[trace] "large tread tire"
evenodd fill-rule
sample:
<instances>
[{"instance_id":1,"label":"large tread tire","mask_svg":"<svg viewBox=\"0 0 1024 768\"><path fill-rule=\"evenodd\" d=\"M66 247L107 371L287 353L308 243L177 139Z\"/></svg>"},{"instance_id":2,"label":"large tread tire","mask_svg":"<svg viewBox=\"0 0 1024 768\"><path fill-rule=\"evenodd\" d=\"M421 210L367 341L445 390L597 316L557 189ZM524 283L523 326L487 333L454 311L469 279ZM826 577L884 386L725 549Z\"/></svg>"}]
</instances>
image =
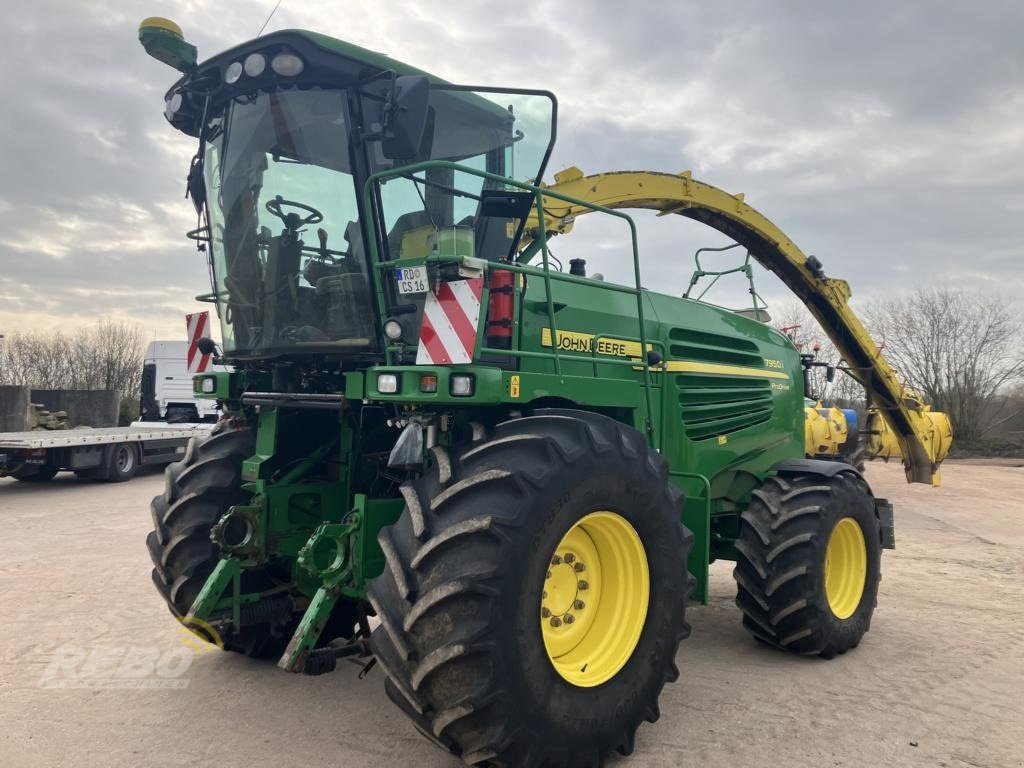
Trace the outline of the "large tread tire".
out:
<instances>
[{"instance_id":1,"label":"large tread tire","mask_svg":"<svg viewBox=\"0 0 1024 768\"><path fill-rule=\"evenodd\" d=\"M876 603L880 574L881 545L879 527L871 492L863 479L848 471L829 477L810 475L768 477L753 494L751 504L741 513L734 575L737 585L737 604L743 614L743 626L758 640L795 653L831 658L857 646L868 629ZM858 523L864 536L867 562L863 593L855 610L848 618L840 619L831 611L825 589L825 555L830 536L838 521L850 516Z\"/></svg>"},{"instance_id":2,"label":"large tread tire","mask_svg":"<svg viewBox=\"0 0 1024 768\"><path fill-rule=\"evenodd\" d=\"M165 492L153 498L151 505L154 529L147 537L146 543L153 563L152 580L174 616L180 619L184 617L219 559L219 550L210 539L210 529L232 505L248 503L250 496L241 487L241 463L254 453L255 434L247 428L230 427L226 423L207 436L192 438L182 461L169 464L165 471ZM249 626L220 639L225 649L256 657L281 656L295 626L293 621ZM253 588L251 581L259 574L245 573L242 589Z\"/></svg>"},{"instance_id":3,"label":"large tread tire","mask_svg":"<svg viewBox=\"0 0 1024 768\"><path fill-rule=\"evenodd\" d=\"M381 622L370 640L377 659L387 676L386 691L425 736L470 764L565 768L600 766L611 751L631 754L638 725L659 719L658 699L664 684L678 678L675 657L680 642L690 633L683 614L692 583L685 566L693 538L681 523L682 494L669 482L666 463L639 432L603 416L581 412L549 410L498 425L493 435L451 450L434 447L432 463L423 477L401 487L407 505L398 523L381 531L379 541L386 558L385 571L370 586L368 597ZM649 608L640 637L627 663L610 679L596 687L577 687L559 676L547 655L541 634L539 602L551 556L565 531L595 509L612 509L632 523L644 546L650 574Z\"/></svg>"}]
</instances>

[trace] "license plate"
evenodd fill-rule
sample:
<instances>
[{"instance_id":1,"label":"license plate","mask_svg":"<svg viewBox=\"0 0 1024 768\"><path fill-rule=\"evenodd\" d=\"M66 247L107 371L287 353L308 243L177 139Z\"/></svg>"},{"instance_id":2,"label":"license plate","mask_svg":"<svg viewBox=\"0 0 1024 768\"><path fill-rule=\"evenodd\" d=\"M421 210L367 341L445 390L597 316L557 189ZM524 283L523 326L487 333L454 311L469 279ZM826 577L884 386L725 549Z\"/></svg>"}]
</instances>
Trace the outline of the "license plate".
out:
<instances>
[{"instance_id":1,"label":"license plate","mask_svg":"<svg viewBox=\"0 0 1024 768\"><path fill-rule=\"evenodd\" d=\"M425 266L422 267L414 267L398 268L394 270L396 283L400 294L418 294L428 292L427 270Z\"/></svg>"}]
</instances>

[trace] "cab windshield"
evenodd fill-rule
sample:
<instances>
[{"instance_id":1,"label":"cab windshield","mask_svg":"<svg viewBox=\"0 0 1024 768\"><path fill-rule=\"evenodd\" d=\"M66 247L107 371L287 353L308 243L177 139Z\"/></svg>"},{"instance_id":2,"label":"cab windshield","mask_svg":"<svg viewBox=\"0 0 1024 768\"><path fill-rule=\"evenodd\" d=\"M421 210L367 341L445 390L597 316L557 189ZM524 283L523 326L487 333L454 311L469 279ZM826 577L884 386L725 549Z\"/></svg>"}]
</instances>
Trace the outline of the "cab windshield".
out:
<instances>
[{"instance_id":1,"label":"cab windshield","mask_svg":"<svg viewBox=\"0 0 1024 768\"><path fill-rule=\"evenodd\" d=\"M371 350L375 343L366 261L363 255L348 139L350 119L346 90L315 89L262 92L232 100L207 125L204 167L211 232L212 266L225 352L243 356L320 349L327 351Z\"/></svg>"},{"instance_id":2,"label":"cab windshield","mask_svg":"<svg viewBox=\"0 0 1024 768\"><path fill-rule=\"evenodd\" d=\"M405 174L399 169L426 160L446 160L483 171L533 182L540 175L553 139L553 100L547 95L473 91L457 86L436 86L431 90L427 124L418 154L407 158L386 157L381 136L382 97L379 83L358 90L317 88L262 91L234 98L213 112L205 127L203 167L211 238L211 268L225 354L239 358L312 352L349 355L380 354L379 320L368 253L360 225L359 196L368 173L397 170L398 176L374 186L376 252L379 259L425 256L449 240L493 260L510 250L518 222L481 217L483 191L502 186L468 173L441 169ZM399 297L388 279L384 280L384 311L390 313L396 304L407 310L404 321L418 322L423 295Z\"/></svg>"}]
</instances>

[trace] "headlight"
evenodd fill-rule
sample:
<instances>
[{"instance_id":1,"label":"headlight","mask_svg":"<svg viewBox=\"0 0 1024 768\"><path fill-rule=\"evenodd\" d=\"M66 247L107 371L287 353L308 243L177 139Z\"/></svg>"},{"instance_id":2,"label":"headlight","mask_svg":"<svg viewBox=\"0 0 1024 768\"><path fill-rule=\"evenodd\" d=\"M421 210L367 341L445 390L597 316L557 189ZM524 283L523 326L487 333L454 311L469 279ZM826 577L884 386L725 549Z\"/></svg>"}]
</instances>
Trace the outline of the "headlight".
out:
<instances>
[{"instance_id":1,"label":"headlight","mask_svg":"<svg viewBox=\"0 0 1024 768\"><path fill-rule=\"evenodd\" d=\"M183 100L182 94L180 92L176 92L166 101L165 108L165 116L170 122L181 107Z\"/></svg>"},{"instance_id":2,"label":"headlight","mask_svg":"<svg viewBox=\"0 0 1024 768\"><path fill-rule=\"evenodd\" d=\"M266 67L266 59L262 54L254 53L246 57L244 64L244 70L246 74L251 77L256 77L262 74Z\"/></svg>"},{"instance_id":3,"label":"headlight","mask_svg":"<svg viewBox=\"0 0 1024 768\"><path fill-rule=\"evenodd\" d=\"M377 378L377 388L380 393L385 394L394 394L398 392L398 378L396 374L379 374Z\"/></svg>"},{"instance_id":4,"label":"headlight","mask_svg":"<svg viewBox=\"0 0 1024 768\"><path fill-rule=\"evenodd\" d=\"M401 323L395 319L389 318L384 325L384 332L387 338L392 341L400 341L403 335L403 329Z\"/></svg>"},{"instance_id":5,"label":"headlight","mask_svg":"<svg viewBox=\"0 0 1024 768\"><path fill-rule=\"evenodd\" d=\"M301 74L304 68L304 64L301 58L291 53L280 53L271 60L271 68L276 74L289 77Z\"/></svg>"},{"instance_id":6,"label":"headlight","mask_svg":"<svg viewBox=\"0 0 1024 768\"><path fill-rule=\"evenodd\" d=\"M241 62L237 61L232 63L226 68L225 75L225 82L228 84L233 84L238 81L243 71L243 66Z\"/></svg>"},{"instance_id":7,"label":"headlight","mask_svg":"<svg viewBox=\"0 0 1024 768\"><path fill-rule=\"evenodd\" d=\"M450 393L454 396L472 396L474 389L474 380L472 375L462 374L452 374L450 381Z\"/></svg>"},{"instance_id":8,"label":"headlight","mask_svg":"<svg viewBox=\"0 0 1024 768\"><path fill-rule=\"evenodd\" d=\"M216 388L216 379L208 377L202 380L202 392L206 394L210 394L214 392Z\"/></svg>"}]
</instances>

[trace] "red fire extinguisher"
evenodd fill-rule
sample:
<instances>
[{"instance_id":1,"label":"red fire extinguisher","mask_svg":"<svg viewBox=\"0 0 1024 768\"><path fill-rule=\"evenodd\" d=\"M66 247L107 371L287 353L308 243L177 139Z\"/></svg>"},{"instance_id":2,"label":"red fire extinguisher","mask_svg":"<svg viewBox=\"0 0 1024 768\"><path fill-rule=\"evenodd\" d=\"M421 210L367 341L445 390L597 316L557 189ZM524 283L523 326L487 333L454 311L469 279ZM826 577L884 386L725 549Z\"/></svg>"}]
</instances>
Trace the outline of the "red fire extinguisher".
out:
<instances>
[{"instance_id":1,"label":"red fire extinguisher","mask_svg":"<svg viewBox=\"0 0 1024 768\"><path fill-rule=\"evenodd\" d=\"M510 349L512 341L514 274L511 271L493 268L490 272L489 293L489 302L487 318L487 342L489 347L503 349Z\"/></svg>"}]
</instances>

